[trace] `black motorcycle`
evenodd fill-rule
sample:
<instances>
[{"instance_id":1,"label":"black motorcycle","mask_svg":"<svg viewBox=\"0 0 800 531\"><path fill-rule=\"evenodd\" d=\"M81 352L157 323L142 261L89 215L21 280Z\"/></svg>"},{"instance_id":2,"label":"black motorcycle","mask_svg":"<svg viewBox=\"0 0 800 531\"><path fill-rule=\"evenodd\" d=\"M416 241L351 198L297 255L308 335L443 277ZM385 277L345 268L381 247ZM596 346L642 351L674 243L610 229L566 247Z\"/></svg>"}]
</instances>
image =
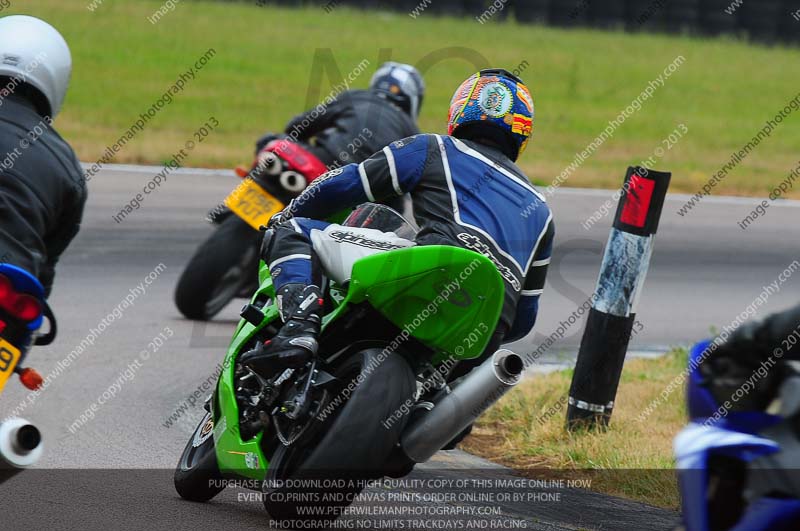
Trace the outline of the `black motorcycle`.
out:
<instances>
[{"instance_id":1,"label":"black motorcycle","mask_svg":"<svg viewBox=\"0 0 800 531\"><path fill-rule=\"evenodd\" d=\"M238 167L237 172L243 180L221 204L209 213L207 219L217 227L213 234L199 247L181 275L175 291L175 302L181 313L189 319L210 320L236 297L249 297L257 287L260 240L260 227L267 224L270 218L304 190L313 180L327 171L325 164L306 148L287 139L277 139L266 145L260 152L250 172Z\"/></svg>"}]
</instances>

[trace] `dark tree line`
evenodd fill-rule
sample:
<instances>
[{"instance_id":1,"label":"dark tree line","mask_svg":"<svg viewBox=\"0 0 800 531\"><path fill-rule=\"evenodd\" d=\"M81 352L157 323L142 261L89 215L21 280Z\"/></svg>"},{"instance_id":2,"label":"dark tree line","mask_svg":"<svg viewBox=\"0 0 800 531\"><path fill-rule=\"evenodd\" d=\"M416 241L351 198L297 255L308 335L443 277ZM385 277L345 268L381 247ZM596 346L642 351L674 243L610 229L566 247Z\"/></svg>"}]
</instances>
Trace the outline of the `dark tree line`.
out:
<instances>
[{"instance_id":1,"label":"dark tree line","mask_svg":"<svg viewBox=\"0 0 800 531\"><path fill-rule=\"evenodd\" d=\"M364 9L382 9L411 13L416 9L419 16L447 15L468 17L485 22L500 22L511 16L522 23L537 23L563 27L588 27L617 28L636 31L684 32L707 35L732 34L749 36L754 39L767 42L800 40L800 0L737 0L715 0L393 0L249 0L263 6L272 4L288 6L319 5L322 15L341 6L349 6Z\"/></svg>"}]
</instances>

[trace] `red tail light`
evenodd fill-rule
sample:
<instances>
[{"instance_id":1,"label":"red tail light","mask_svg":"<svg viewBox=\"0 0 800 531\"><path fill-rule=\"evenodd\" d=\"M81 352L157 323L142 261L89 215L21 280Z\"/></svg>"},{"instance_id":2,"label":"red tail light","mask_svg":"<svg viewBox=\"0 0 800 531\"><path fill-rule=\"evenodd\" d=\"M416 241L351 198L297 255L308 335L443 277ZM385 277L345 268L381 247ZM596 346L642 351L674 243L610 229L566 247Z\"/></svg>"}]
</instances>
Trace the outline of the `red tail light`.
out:
<instances>
[{"instance_id":1,"label":"red tail light","mask_svg":"<svg viewBox=\"0 0 800 531\"><path fill-rule=\"evenodd\" d=\"M11 281L4 275L0 275L0 305L4 304L4 301L8 300L12 295L15 295Z\"/></svg>"},{"instance_id":2,"label":"red tail light","mask_svg":"<svg viewBox=\"0 0 800 531\"><path fill-rule=\"evenodd\" d=\"M42 311L42 304L38 299L28 294L20 294L14 291L11 281L5 276L0 275L0 307L14 317L27 322L32 321L41 315Z\"/></svg>"},{"instance_id":3,"label":"red tail light","mask_svg":"<svg viewBox=\"0 0 800 531\"><path fill-rule=\"evenodd\" d=\"M9 310L12 315L24 321L32 321L38 317L42 312L42 308L40 302L35 298L26 294L18 296Z\"/></svg>"}]
</instances>

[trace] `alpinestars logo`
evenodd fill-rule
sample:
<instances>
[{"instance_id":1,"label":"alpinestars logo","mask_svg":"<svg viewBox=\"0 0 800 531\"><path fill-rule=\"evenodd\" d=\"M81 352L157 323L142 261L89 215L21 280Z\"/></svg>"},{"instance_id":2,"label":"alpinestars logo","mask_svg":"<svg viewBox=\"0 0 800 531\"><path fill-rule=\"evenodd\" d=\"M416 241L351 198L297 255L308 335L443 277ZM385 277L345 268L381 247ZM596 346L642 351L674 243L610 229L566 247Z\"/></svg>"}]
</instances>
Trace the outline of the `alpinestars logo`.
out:
<instances>
[{"instance_id":1,"label":"alpinestars logo","mask_svg":"<svg viewBox=\"0 0 800 531\"><path fill-rule=\"evenodd\" d=\"M402 246L393 244L387 241L383 241L371 239L359 234L342 231L333 231L328 235L333 239L341 243L348 243L364 247L382 250L391 250L404 248Z\"/></svg>"},{"instance_id":2,"label":"alpinestars logo","mask_svg":"<svg viewBox=\"0 0 800 531\"><path fill-rule=\"evenodd\" d=\"M467 233L460 233L456 236L463 242L465 247L469 249L477 252L487 257L495 266L505 280L510 283L516 292L521 290L521 284L519 280L508 267L501 263L486 244L477 237Z\"/></svg>"}]
</instances>

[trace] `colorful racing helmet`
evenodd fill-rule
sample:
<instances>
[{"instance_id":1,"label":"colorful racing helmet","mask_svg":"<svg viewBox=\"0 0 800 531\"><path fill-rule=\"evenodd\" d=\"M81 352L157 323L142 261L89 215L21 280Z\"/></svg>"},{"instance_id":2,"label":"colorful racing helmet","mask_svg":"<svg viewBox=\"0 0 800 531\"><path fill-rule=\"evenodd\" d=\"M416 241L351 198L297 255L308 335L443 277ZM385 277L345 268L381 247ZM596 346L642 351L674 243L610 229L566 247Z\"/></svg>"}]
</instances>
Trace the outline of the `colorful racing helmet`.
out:
<instances>
[{"instance_id":1,"label":"colorful racing helmet","mask_svg":"<svg viewBox=\"0 0 800 531\"><path fill-rule=\"evenodd\" d=\"M452 136L469 139L484 138L491 140L501 145L505 153L513 160L517 160L527 146L533 131L534 105L530 91L518 77L504 69L489 69L480 72L470 77L457 89L451 101L448 122L448 133Z\"/></svg>"}]
</instances>

